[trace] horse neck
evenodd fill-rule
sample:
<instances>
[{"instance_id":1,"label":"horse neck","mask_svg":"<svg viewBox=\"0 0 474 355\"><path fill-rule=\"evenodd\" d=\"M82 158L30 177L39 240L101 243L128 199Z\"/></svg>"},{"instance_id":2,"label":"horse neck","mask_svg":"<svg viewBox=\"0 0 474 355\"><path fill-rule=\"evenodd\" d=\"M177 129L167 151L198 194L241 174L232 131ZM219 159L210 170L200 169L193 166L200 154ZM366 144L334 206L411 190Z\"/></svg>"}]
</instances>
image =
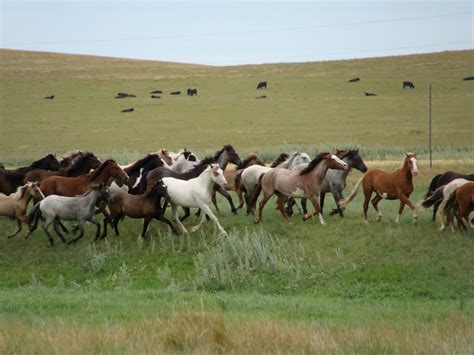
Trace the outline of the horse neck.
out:
<instances>
[{"instance_id":1,"label":"horse neck","mask_svg":"<svg viewBox=\"0 0 474 355\"><path fill-rule=\"evenodd\" d=\"M24 208L26 207L32 198L32 196L31 192L27 189L24 194L18 201L19 204Z\"/></svg>"},{"instance_id":2,"label":"horse neck","mask_svg":"<svg viewBox=\"0 0 474 355\"><path fill-rule=\"evenodd\" d=\"M104 184L108 182L108 181L111 176L110 170L109 168L105 168L95 179L89 178L89 179L91 182L104 183Z\"/></svg>"},{"instance_id":3,"label":"horse neck","mask_svg":"<svg viewBox=\"0 0 474 355\"><path fill-rule=\"evenodd\" d=\"M413 177L413 176L408 165L408 160L406 159L405 158L401 168L398 171L400 175L402 175L404 181L405 181L408 183L412 183Z\"/></svg>"},{"instance_id":4,"label":"horse neck","mask_svg":"<svg viewBox=\"0 0 474 355\"><path fill-rule=\"evenodd\" d=\"M211 192L212 187L214 184L214 182L212 178L212 171L205 171L202 173L196 178L199 183L207 189L205 190Z\"/></svg>"},{"instance_id":5,"label":"horse neck","mask_svg":"<svg viewBox=\"0 0 474 355\"><path fill-rule=\"evenodd\" d=\"M293 167L293 164L295 160L296 154L292 156L285 161L278 165L278 167L288 169L291 167Z\"/></svg>"},{"instance_id":6,"label":"horse neck","mask_svg":"<svg viewBox=\"0 0 474 355\"><path fill-rule=\"evenodd\" d=\"M225 169L228 163L228 156L226 150L223 150L221 154L218 156L217 161L217 162L219 166L222 170L226 170Z\"/></svg>"},{"instance_id":7,"label":"horse neck","mask_svg":"<svg viewBox=\"0 0 474 355\"><path fill-rule=\"evenodd\" d=\"M313 179L315 179L318 186L321 184L324 179L329 168L328 163L326 160L322 160L308 175Z\"/></svg>"}]
</instances>

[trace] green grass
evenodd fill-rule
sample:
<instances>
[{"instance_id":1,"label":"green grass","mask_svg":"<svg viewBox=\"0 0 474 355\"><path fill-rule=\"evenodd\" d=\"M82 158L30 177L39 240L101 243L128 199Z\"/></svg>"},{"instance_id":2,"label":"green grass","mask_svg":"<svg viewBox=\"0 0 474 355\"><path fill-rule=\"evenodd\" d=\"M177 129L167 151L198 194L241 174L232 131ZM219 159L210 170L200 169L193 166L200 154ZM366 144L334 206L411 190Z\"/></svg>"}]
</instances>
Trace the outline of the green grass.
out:
<instances>
[{"instance_id":1,"label":"green grass","mask_svg":"<svg viewBox=\"0 0 474 355\"><path fill-rule=\"evenodd\" d=\"M116 151L154 151L161 147L176 150L185 146L198 151L211 150L225 143L232 143L238 151L280 146L286 144L303 146L325 144L344 145L348 142L366 148L427 147L428 85L433 83L433 145L439 149L454 147L472 148L474 127L472 123L473 83L460 79L471 74L474 51L463 51L395 57L325 62L217 67L69 55L1 50L0 86L1 122L0 161L12 159L33 159L50 152L60 153L74 149L88 149L107 156ZM183 91L188 87L198 87L198 97L173 97L166 94L176 89ZM166 91L161 100L150 100L148 92L157 87ZM116 100L112 97L119 91L135 93L137 98ZM256 82L267 79L270 88L264 92L255 90ZM402 80L412 80L416 86L416 90L403 90ZM132 106L137 110L130 114L120 113L121 109ZM355 76L361 77L361 82L349 84L345 81ZM378 97L364 97L364 91L376 92ZM41 99L51 93L57 95L53 101ZM265 100L256 100L254 96L264 94L269 97Z\"/></svg>"}]
</instances>

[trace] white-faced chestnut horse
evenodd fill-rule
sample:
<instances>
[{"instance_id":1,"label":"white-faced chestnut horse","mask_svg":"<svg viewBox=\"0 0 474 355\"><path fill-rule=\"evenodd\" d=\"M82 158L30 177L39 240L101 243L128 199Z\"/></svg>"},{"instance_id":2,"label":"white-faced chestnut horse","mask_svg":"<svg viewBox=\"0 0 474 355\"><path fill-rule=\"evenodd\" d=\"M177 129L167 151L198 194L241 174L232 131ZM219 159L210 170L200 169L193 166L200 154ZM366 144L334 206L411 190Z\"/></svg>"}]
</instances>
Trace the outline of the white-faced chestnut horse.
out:
<instances>
[{"instance_id":1,"label":"white-faced chestnut horse","mask_svg":"<svg viewBox=\"0 0 474 355\"><path fill-rule=\"evenodd\" d=\"M400 200L400 205L398 214L396 218L398 224L405 205L407 205L412 209L413 215L413 222L416 223L417 217L415 205L408 199L413 190L413 176L418 175L416 153L406 153L401 167L392 172L388 172L380 169L371 169L359 180L351 194L348 198L341 201L339 205L343 209L354 199L362 185L365 197L363 206L364 214L364 222L368 223L367 213L370 200L377 213L377 221L381 221L382 215L378 208L378 204L382 199L395 200ZM377 193L371 201L372 193Z\"/></svg>"}]
</instances>

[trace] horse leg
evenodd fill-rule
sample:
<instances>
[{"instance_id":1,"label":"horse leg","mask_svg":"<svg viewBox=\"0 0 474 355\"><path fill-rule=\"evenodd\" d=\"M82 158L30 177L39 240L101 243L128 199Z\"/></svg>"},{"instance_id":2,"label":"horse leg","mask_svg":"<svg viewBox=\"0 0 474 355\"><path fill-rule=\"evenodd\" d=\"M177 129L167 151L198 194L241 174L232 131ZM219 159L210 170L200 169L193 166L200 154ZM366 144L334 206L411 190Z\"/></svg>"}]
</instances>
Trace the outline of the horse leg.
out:
<instances>
[{"instance_id":1,"label":"horse leg","mask_svg":"<svg viewBox=\"0 0 474 355\"><path fill-rule=\"evenodd\" d=\"M320 203L321 214L323 214L323 209L325 200L325 196L326 192L321 192L320 195L320 201L319 205Z\"/></svg>"},{"instance_id":2,"label":"horse leg","mask_svg":"<svg viewBox=\"0 0 474 355\"><path fill-rule=\"evenodd\" d=\"M191 228L190 232L193 233L197 231L199 229L206 219L206 214L203 209L200 209L200 218L199 223L195 226Z\"/></svg>"},{"instance_id":3,"label":"horse leg","mask_svg":"<svg viewBox=\"0 0 474 355\"><path fill-rule=\"evenodd\" d=\"M365 197L363 205L364 221L367 225L369 223L367 214L370 201L372 193L373 192L365 189L364 188L364 193Z\"/></svg>"},{"instance_id":4,"label":"horse leg","mask_svg":"<svg viewBox=\"0 0 474 355\"><path fill-rule=\"evenodd\" d=\"M412 209L413 217L413 223L416 224L417 222L417 218L416 207L408 198L405 194L401 193L399 195L399 199L405 204L406 204Z\"/></svg>"},{"instance_id":5,"label":"horse leg","mask_svg":"<svg viewBox=\"0 0 474 355\"><path fill-rule=\"evenodd\" d=\"M436 203L435 201L433 208L433 212L432 221L434 222L436 220L436 216L440 205L442 202L443 201L437 201Z\"/></svg>"},{"instance_id":6,"label":"horse leg","mask_svg":"<svg viewBox=\"0 0 474 355\"><path fill-rule=\"evenodd\" d=\"M228 201L231 207L231 211L233 214L237 214L237 211L233 203L232 197L230 195L224 188L218 185L217 186L216 191L218 192L225 197Z\"/></svg>"},{"instance_id":7,"label":"horse leg","mask_svg":"<svg viewBox=\"0 0 474 355\"><path fill-rule=\"evenodd\" d=\"M100 234L101 224L93 217L95 216L92 216L87 220L91 223L95 225L96 225L97 229L96 231L96 235L94 240L96 241L100 239Z\"/></svg>"},{"instance_id":8,"label":"horse leg","mask_svg":"<svg viewBox=\"0 0 474 355\"><path fill-rule=\"evenodd\" d=\"M42 224L42 227L47 236L51 247L55 246L54 245L54 240L51 234L49 233L48 229L49 225L54 221L50 218L49 219L45 219L47 220Z\"/></svg>"},{"instance_id":9,"label":"horse leg","mask_svg":"<svg viewBox=\"0 0 474 355\"><path fill-rule=\"evenodd\" d=\"M295 199L293 197L289 197L287 201L286 209L285 209L288 216L292 216L293 214L293 207L296 203Z\"/></svg>"},{"instance_id":10,"label":"horse leg","mask_svg":"<svg viewBox=\"0 0 474 355\"><path fill-rule=\"evenodd\" d=\"M314 194L308 197L312 204L315 209L314 215L318 215L320 222L321 225L325 225L326 224L324 220L322 215L320 206L318 202L317 195ZM307 213L303 219L304 220L310 219L312 215L310 214L309 213L309 217Z\"/></svg>"},{"instance_id":11,"label":"horse leg","mask_svg":"<svg viewBox=\"0 0 474 355\"><path fill-rule=\"evenodd\" d=\"M184 213L184 214L181 218L180 216L180 221L183 221L190 216L190 208L187 207L183 207Z\"/></svg>"},{"instance_id":12,"label":"horse leg","mask_svg":"<svg viewBox=\"0 0 474 355\"><path fill-rule=\"evenodd\" d=\"M337 207L335 210L335 214L336 213L338 212L341 218L344 217L343 210L339 205L339 201L342 200L343 196L342 195L342 191L340 190L336 190L338 191L333 192L333 196Z\"/></svg>"},{"instance_id":13,"label":"horse leg","mask_svg":"<svg viewBox=\"0 0 474 355\"><path fill-rule=\"evenodd\" d=\"M183 233L186 234L190 234L180 220L178 214L178 205L171 203L172 210L172 214L173 218L180 228Z\"/></svg>"},{"instance_id":14,"label":"horse leg","mask_svg":"<svg viewBox=\"0 0 474 355\"><path fill-rule=\"evenodd\" d=\"M17 230L12 234L8 236L8 239L10 239L14 237L21 232L22 228L22 221L19 219L15 220L17 221Z\"/></svg>"},{"instance_id":15,"label":"horse leg","mask_svg":"<svg viewBox=\"0 0 474 355\"><path fill-rule=\"evenodd\" d=\"M377 193L371 201L372 204L377 213L377 219L376 217L377 222L380 222L382 218L382 214L379 209L378 207L378 203L382 200L382 197L378 194Z\"/></svg>"},{"instance_id":16,"label":"horse leg","mask_svg":"<svg viewBox=\"0 0 474 355\"><path fill-rule=\"evenodd\" d=\"M238 210L242 208L244 204L244 201L243 194L240 188L236 186L235 191L239 199L239 204L236 208L236 210Z\"/></svg>"},{"instance_id":17,"label":"horse leg","mask_svg":"<svg viewBox=\"0 0 474 355\"><path fill-rule=\"evenodd\" d=\"M160 213L158 214L154 217L162 222L166 223L171 229L173 234L178 234L177 230L175 228L172 224L163 214Z\"/></svg>"},{"instance_id":18,"label":"horse leg","mask_svg":"<svg viewBox=\"0 0 474 355\"><path fill-rule=\"evenodd\" d=\"M307 209L307 198L302 198L301 201L302 213L303 215L307 214L308 210Z\"/></svg>"},{"instance_id":19,"label":"horse leg","mask_svg":"<svg viewBox=\"0 0 474 355\"><path fill-rule=\"evenodd\" d=\"M278 198L277 202L277 206L281 213L284 219L288 224L293 224L289 221L288 217L288 214L286 213L285 204L286 200L286 196L285 196L281 194L277 193Z\"/></svg>"},{"instance_id":20,"label":"horse leg","mask_svg":"<svg viewBox=\"0 0 474 355\"><path fill-rule=\"evenodd\" d=\"M403 212L405 205L405 203L401 201L400 202L399 211L397 216L395 222L398 223L400 222L400 218Z\"/></svg>"},{"instance_id":21,"label":"horse leg","mask_svg":"<svg viewBox=\"0 0 474 355\"><path fill-rule=\"evenodd\" d=\"M60 239L65 245L66 243L66 241L64 237L60 232L59 227L59 221L61 221L57 218L56 217L53 223L53 228Z\"/></svg>"},{"instance_id":22,"label":"horse leg","mask_svg":"<svg viewBox=\"0 0 474 355\"><path fill-rule=\"evenodd\" d=\"M264 190L264 196L262 200L259 204L258 216L256 218L254 222L255 223L257 224L261 222L262 218L262 212L263 208L268 201L271 197L273 195L273 191L269 194L267 194Z\"/></svg>"},{"instance_id":23,"label":"horse leg","mask_svg":"<svg viewBox=\"0 0 474 355\"><path fill-rule=\"evenodd\" d=\"M227 235L226 231L224 229L220 224L217 218L213 213L209 207L205 204L204 203L201 207L201 210L204 211L205 215L208 215L218 228L222 235ZM201 218L201 223L199 224L202 224L202 220L205 218Z\"/></svg>"},{"instance_id":24,"label":"horse leg","mask_svg":"<svg viewBox=\"0 0 474 355\"><path fill-rule=\"evenodd\" d=\"M144 238L149 224L151 220L151 217L145 217L143 221L143 226L141 236L141 238Z\"/></svg>"},{"instance_id":25,"label":"horse leg","mask_svg":"<svg viewBox=\"0 0 474 355\"><path fill-rule=\"evenodd\" d=\"M217 205L216 196L216 187L214 187L211 194L211 199L216 210L217 211L219 212L219 209Z\"/></svg>"},{"instance_id":26,"label":"horse leg","mask_svg":"<svg viewBox=\"0 0 474 355\"><path fill-rule=\"evenodd\" d=\"M80 239L83 237L84 233L84 221L81 221L77 226L78 231L79 229L79 236L73 239L68 242L69 245L75 243Z\"/></svg>"}]
</instances>

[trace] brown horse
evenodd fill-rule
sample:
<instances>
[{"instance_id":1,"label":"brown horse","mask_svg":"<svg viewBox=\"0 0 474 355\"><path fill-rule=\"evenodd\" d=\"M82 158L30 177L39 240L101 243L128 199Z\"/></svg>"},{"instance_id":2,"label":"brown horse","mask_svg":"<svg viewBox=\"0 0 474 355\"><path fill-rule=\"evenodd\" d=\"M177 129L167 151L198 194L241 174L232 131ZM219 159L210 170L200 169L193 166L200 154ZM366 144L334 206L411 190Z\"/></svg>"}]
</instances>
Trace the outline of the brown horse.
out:
<instances>
[{"instance_id":1,"label":"brown horse","mask_svg":"<svg viewBox=\"0 0 474 355\"><path fill-rule=\"evenodd\" d=\"M164 217L161 205L161 199L164 198L166 204L169 199L166 187L160 178L152 187L143 194L139 195L134 195L124 192L118 192L114 193L108 202L108 206L110 211L110 215L104 219L104 226L102 238L106 237L107 233L107 224L112 223L116 235L119 236L118 224L124 215L132 218L142 218L144 219L141 237L144 237L151 219L155 218L169 225L173 233L177 234L176 230L169 220Z\"/></svg>"},{"instance_id":2,"label":"brown horse","mask_svg":"<svg viewBox=\"0 0 474 355\"><path fill-rule=\"evenodd\" d=\"M308 198L312 203L315 209L314 215L318 215L321 224L325 225L318 200L319 191L328 169L343 170L347 168L347 164L336 156L329 153L320 153L310 162L306 168L301 171L297 171L280 168L276 168L261 175L255 192L254 201L256 201L261 190L264 194L263 200L260 203L257 217L254 223L259 223L262 218L262 212L263 208L273 194L278 195L277 209L279 209L285 221L290 224L284 205L288 197ZM304 216L304 220L308 219L313 215L309 213Z\"/></svg>"},{"instance_id":3,"label":"brown horse","mask_svg":"<svg viewBox=\"0 0 474 355\"><path fill-rule=\"evenodd\" d=\"M51 176L42 181L40 187L44 195L48 196L53 194L63 196L67 196L71 197L84 194L86 192L90 189L92 184L99 184L101 183L108 184L112 181L116 181L119 186L121 186L127 181L128 177L126 173L120 168L114 160L107 160L98 168L90 174L77 177L71 177Z\"/></svg>"},{"instance_id":4,"label":"brown horse","mask_svg":"<svg viewBox=\"0 0 474 355\"><path fill-rule=\"evenodd\" d=\"M402 167L392 172L388 172L380 169L371 169L359 180L351 194L348 198L342 200L339 205L343 209L355 198L361 185L363 187L365 198L363 206L364 214L364 222L368 223L367 213L370 200L377 213L377 221L381 221L382 215L378 208L378 204L382 199L395 200L400 200L400 205L398 214L396 218L396 223L398 223L401 215L406 204L413 210L413 222L416 223L417 217L415 205L408 199L413 190L413 176L418 175L416 153L406 153L405 157L402 164ZM373 192L377 193L371 201Z\"/></svg>"},{"instance_id":5,"label":"brown horse","mask_svg":"<svg viewBox=\"0 0 474 355\"><path fill-rule=\"evenodd\" d=\"M172 165L173 161L167 148L161 148L159 151L150 153L151 154L155 154L159 156L166 164L171 165Z\"/></svg>"},{"instance_id":6,"label":"brown horse","mask_svg":"<svg viewBox=\"0 0 474 355\"><path fill-rule=\"evenodd\" d=\"M0 216L10 217L8 218L16 219L18 227L14 234L7 237L11 238L17 235L22 230L22 222L27 224L29 220L26 214L27 206L32 198L35 202L40 200L44 197L39 188L37 183L27 183L26 185L19 187L17 192L8 196L0 193Z\"/></svg>"},{"instance_id":7,"label":"brown horse","mask_svg":"<svg viewBox=\"0 0 474 355\"><path fill-rule=\"evenodd\" d=\"M40 182L50 176L55 176L76 177L85 174L89 173L91 169L97 169L101 164L101 162L93 153L87 152L78 157L72 165L68 167L62 168L58 171L54 171L42 169L35 169L31 171L25 175L24 182L34 182L32 181Z\"/></svg>"},{"instance_id":8,"label":"brown horse","mask_svg":"<svg viewBox=\"0 0 474 355\"><path fill-rule=\"evenodd\" d=\"M472 211L474 211L474 182L469 182L459 187L452 193L445 206L444 211L447 216L447 226L453 223L453 215L455 216L458 222L458 226L461 231L467 231L466 225L464 223L465 220L472 229L474 227L469 219L469 216Z\"/></svg>"},{"instance_id":9,"label":"brown horse","mask_svg":"<svg viewBox=\"0 0 474 355\"><path fill-rule=\"evenodd\" d=\"M265 166L265 163L258 158L255 154L251 154L242 161L240 165L234 166L230 168L225 169L224 175L228 183L225 187L225 190L230 191L235 191L239 198L239 206L236 207L236 210L241 209L244 203L244 200L241 189L236 187L235 182L237 171L244 169L250 166L255 165ZM216 196L216 192L217 191L213 190L212 195L212 201L217 210Z\"/></svg>"},{"instance_id":10,"label":"brown horse","mask_svg":"<svg viewBox=\"0 0 474 355\"><path fill-rule=\"evenodd\" d=\"M31 170L36 169L59 170L60 166L58 161L54 155L50 154L37 161L33 162L30 166L24 167L19 168L14 170L4 169L0 169L0 192L8 195L15 192L19 186L23 185L23 181L26 174Z\"/></svg>"}]
</instances>

